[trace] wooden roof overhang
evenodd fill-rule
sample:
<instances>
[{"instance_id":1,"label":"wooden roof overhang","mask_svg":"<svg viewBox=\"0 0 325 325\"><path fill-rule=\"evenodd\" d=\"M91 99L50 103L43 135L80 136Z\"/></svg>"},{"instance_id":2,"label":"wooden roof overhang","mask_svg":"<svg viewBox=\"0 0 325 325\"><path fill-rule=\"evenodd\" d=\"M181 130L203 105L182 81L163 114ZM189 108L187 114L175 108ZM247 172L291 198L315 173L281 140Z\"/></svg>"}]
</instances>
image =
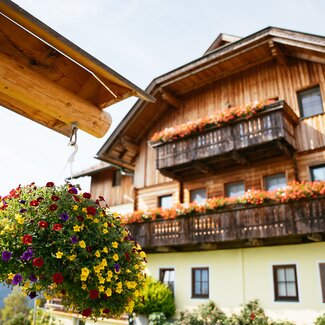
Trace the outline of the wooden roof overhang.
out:
<instances>
[{"instance_id":1,"label":"wooden roof overhang","mask_svg":"<svg viewBox=\"0 0 325 325\"><path fill-rule=\"evenodd\" d=\"M135 159L138 153L137 147L141 140L168 109L177 109L182 103L182 96L194 90L226 77L275 59L279 64L287 64L290 57L294 57L321 63L325 63L325 37L281 29L269 27L254 34L210 51L198 59L169 72L153 80L146 91L158 100L154 103L146 103L139 99L97 154L97 158L132 170L134 169Z\"/></svg>"},{"instance_id":2,"label":"wooden roof overhang","mask_svg":"<svg viewBox=\"0 0 325 325\"><path fill-rule=\"evenodd\" d=\"M63 134L67 136L71 133L71 124L76 122L79 128L97 137L103 137L111 124L111 118L109 114L103 111L104 108L131 96L135 96L144 100L154 101L154 98L133 84L113 70L53 30L9 0L0 0L0 105Z\"/></svg>"}]
</instances>

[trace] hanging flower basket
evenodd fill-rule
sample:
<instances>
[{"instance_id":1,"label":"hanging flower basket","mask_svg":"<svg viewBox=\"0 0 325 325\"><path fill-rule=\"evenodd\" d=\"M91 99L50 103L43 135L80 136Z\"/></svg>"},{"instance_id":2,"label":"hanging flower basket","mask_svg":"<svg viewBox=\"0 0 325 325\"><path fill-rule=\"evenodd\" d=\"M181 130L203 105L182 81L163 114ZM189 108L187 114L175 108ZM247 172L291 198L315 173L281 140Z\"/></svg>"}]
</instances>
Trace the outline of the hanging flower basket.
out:
<instances>
[{"instance_id":1,"label":"hanging flower basket","mask_svg":"<svg viewBox=\"0 0 325 325\"><path fill-rule=\"evenodd\" d=\"M62 186L56 187L50 182L44 187L38 187L33 184L11 191L9 195L0 199L0 280L12 286L21 286L24 292L31 298L35 298L41 291L48 300L52 297L60 297L64 306L70 311L80 313L84 316L94 319L101 317L117 317L126 312L132 312L135 299L144 280L145 254L123 226L119 217L108 210L103 198L93 201L89 193L81 193L80 189L69 184Z\"/></svg>"}]
</instances>

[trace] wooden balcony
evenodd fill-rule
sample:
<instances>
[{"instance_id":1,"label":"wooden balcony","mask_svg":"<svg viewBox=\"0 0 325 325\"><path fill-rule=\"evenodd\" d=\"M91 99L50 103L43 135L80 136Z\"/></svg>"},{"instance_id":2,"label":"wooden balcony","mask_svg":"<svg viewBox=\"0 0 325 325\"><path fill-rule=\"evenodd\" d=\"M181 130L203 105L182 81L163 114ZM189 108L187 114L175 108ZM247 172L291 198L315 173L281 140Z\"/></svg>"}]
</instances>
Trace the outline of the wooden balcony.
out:
<instances>
[{"instance_id":1,"label":"wooden balcony","mask_svg":"<svg viewBox=\"0 0 325 325\"><path fill-rule=\"evenodd\" d=\"M295 127L298 122L298 117L284 101L278 101L269 105L263 110L249 119L237 119L222 127L213 127L205 130L200 133L170 142L156 144L156 165L160 172L166 176L177 179L186 179L199 176L206 173L215 174L219 169L231 168L235 165L248 164L264 159L276 156L283 155L288 157L292 157L292 152L296 150L295 135Z\"/></svg>"},{"instance_id":2,"label":"wooden balcony","mask_svg":"<svg viewBox=\"0 0 325 325\"><path fill-rule=\"evenodd\" d=\"M147 252L199 250L222 248L247 247L252 246L286 244L325 240L325 197L294 202L281 204L273 204L251 207L233 207L209 214L199 214L181 217L171 220L158 220L136 224L128 225L132 235Z\"/></svg>"}]
</instances>

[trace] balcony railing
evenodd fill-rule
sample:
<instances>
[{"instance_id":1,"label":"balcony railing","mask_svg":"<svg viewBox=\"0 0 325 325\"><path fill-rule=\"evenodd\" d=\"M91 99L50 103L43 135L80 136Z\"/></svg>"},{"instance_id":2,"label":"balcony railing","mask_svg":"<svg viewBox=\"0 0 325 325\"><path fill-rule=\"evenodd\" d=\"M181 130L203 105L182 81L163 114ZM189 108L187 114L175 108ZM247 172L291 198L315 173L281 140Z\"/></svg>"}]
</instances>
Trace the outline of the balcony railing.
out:
<instances>
[{"instance_id":1,"label":"balcony railing","mask_svg":"<svg viewBox=\"0 0 325 325\"><path fill-rule=\"evenodd\" d=\"M222 167L253 162L259 159L264 159L271 156L284 155L290 157L293 151L296 147L294 131L299 118L284 101L278 101L269 105L262 111L258 113L249 119L237 119L222 127L213 127L187 137L170 142L156 144L156 167L165 175L175 178L193 175L193 170L197 174L204 173L213 173Z\"/></svg>"},{"instance_id":2,"label":"balcony railing","mask_svg":"<svg viewBox=\"0 0 325 325\"><path fill-rule=\"evenodd\" d=\"M129 225L132 236L138 241L143 248L149 251L154 251L163 248L174 248L179 250L188 249L206 244L217 244L221 247L225 247L233 245L244 246L249 242L260 241L279 243L279 237L284 240L293 239L301 241L301 238L313 238L321 241L321 237L325 232L325 197L302 200L301 201L279 204L279 203L260 206L248 207L235 207L229 208L210 214L200 214L181 217L171 220L158 220L142 223Z\"/></svg>"}]
</instances>

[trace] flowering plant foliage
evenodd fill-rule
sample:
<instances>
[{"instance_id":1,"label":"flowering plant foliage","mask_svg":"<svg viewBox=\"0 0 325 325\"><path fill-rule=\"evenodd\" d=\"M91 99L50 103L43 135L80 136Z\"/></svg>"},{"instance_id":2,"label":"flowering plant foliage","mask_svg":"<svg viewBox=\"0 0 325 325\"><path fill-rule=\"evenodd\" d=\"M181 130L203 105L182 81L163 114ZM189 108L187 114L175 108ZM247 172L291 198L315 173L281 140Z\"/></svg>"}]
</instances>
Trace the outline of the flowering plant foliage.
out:
<instances>
[{"instance_id":1,"label":"flowering plant foliage","mask_svg":"<svg viewBox=\"0 0 325 325\"><path fill-rule=\"evenodd\" d=\"M145 254L121 223L120 217L108 210L103 198L93 201L89 193L82 193L79 188L69 184L55 188L54 183L50 182L43 187L38 187L33 184L12 190L8 196L0 199L0 280L12 286L19 285L30 298L35 298L41 290L48 300L52 296L61 297L63 305L70 310L92 318L118 316L125 312L132 312L134 302L144 281Z\"/></svg>"},{"instance_id":2,"label":"flowering plant foliage","mask_svg":"<svg viewBox=\"0 0 325 325\"><path fill-rule=\"evenodd\" d=\"M186 123L176 126L165 129L159 132L154 133L150 140L152 143L163 142L167 142L176 140L211 127L220 127L235 119L240 118L244 118L248 119L255 115L259 111L265 109L267 105L270 105L276 101L273 99L267 99L269 100L257 101L250 104L244 106L240 106L232 107L228 109L207 117L201 118L195 121L190 121Z\"/></svg>"},{"instance_id":3,"label":"flowering plant foliage","mask_svg":"<svg viewBox=\"0 0 325 325\"><path fill-rule=\"evenodd\" d=\"M200 205L195 202L188 204L179 204L169 209L155 208L144 211L139 210L121 217L125 223L138 223L153 220L157 218L170 219L174 219L178 217L199 213L209 213L227 207L233 207L236 205L258 206L267 203L284 203L309 198L319 197L325 195L325 182L320 181L312 182L299 182L293 181L286 187L271 192L260 190L249 190L245 192L243 196L234 198L224 197L217 197L209 198L204 204Z\"/></svg>"}]
</instances>

